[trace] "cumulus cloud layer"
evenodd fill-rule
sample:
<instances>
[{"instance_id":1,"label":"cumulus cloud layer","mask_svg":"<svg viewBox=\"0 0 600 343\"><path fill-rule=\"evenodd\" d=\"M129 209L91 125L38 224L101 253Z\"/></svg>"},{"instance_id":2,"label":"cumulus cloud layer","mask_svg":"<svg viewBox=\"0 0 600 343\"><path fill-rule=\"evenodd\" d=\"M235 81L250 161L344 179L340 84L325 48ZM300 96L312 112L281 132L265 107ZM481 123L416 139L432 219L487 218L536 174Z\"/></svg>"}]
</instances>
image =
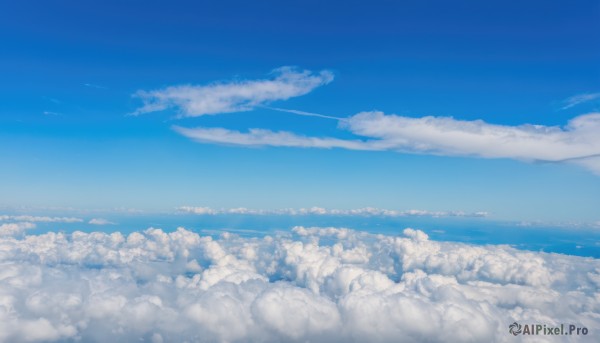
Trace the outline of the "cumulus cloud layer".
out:
<instances>
[{"instance_id":1,"label":"cumulus cloud layer","mask_svg":"<svg viewBox=\"0 0 600 343\"><path fill-rule=\"evenodd\" d=\"M593 113L575 117L564 127L536 125L522 125L514 126L490 124L480 120L471 121L459 120L449 117L429 117L414 118L395 115L387 115L381 112L363 112L340 121L340 127L367 139L361 140L348 140L325 137L310 137L297 135L289 132L275 132L267 130L253 129L246 133L218 128L189 128L173 127L177 132L192 139L203 142L249 146L270 146L328 148L342 148L356 150L388 150L400 152L454 156L466 156L486 158L507 158L528 161L559 162L567 162L581 165L600 175L600 113Z\"/></svg>"},{"instance_id":2,"label":"cumulus cloud layer","mask_svg":"<svg viewBox=\"0 0 600 343\"><path fill-rule=\"evenodd\" d=\"M269 79L236 81L216 83L201 86L197 85L190 85L174 86L152 91L139 91L134 95L143 101L143 106L137 109L134 114L140 114L174 108L178 108L181 117L190 117L251 110L257 106L278 100L284 100L306 94L317 87L327 84L332 81L334 77L332 72L325 70L316 73L306 70L301 70L290 67L282 67L272 71L273 77Z\"/></svg>"},{"instance_id":3,"label":"cumulus cloud layer","mask_svg":"<svg viewBox=\"0 0 600 343\"><path fill-rule=\"evenodd\" d=\"M29 222L17 222L13 223L6 223L0 224L0 236L14 236L21 235L27 230L36 228L36 224Z\"/></svg>"},{"instance_id":4,"label":"cumulus cloud layer","mask_svg":"<svg viewBox=\"0 0 600 343\"><path fill-rule=\"evenodd\" d=\"M302 208L297 209L289 208L269 210L261 209L251 209L243 207L237 208L229 208L215 209L208 207L181 206L176 209L181 213L189 213L201 215L235 214L250 215L329 215L352 216L387 216L391 217L410 216L452 217L484 217L489 214L483 211L477 212L451 211L408 210L404 211L392 210L369 207L354 209L328 209L320 207Z\"/></svg>"},{"instance_id":5,"label":"cumulus cloud layer","mask_svg":"<svg viewBox=\"0 0 600 343\"><path fill-rule=\"evenodd\" d=\"M236 342L512 342L521 339L508 334L508 325L513 322L549 324L572 323L589 328L590 337L566 337L578 342L594 338L600 327L600 261L581 257L520 251L506 246L474 246L456 243L430 241L424 232L406 228L401 236L373 235L341 228L315 228L295 227L293 232L256 238L242 238L225 232L218 240L182 229L169 233L154 228L125 235L121 233L49 233L18 238L0 237L0 342L72 341Z\"/></svg>"}]
</instances>

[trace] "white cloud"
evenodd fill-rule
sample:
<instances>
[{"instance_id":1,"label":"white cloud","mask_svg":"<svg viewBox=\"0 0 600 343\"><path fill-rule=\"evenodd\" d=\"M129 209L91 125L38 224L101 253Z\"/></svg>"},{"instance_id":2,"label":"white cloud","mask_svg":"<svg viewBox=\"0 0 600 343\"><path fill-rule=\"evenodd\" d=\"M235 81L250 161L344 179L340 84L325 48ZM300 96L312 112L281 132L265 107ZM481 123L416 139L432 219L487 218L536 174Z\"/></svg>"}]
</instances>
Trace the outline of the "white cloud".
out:
<instances>
[{"instance_id":1,"label":"white cloud","mask_svg":"<svg viewBox=\"0 0 600 343\"><path fill-rule=\"evenodd\" d=\"M0 236L17 236L23 234L27 229L33 229L37 226L33 223L27 222L17 222L15 223L8 223L0 224Z\"/></svg>"},{"instance_id":2,"label":"white cloud","mask_svg":"<svg viewBox=\"0 0 600 343\"><path fill-rule=\"evenodd\" d=\"M55 217L43 216L21 215L0 215L0 221L14 221L37 222L52 222L56 223L60 222L65 223L70 223L83 222L83 219L74 217Z\"/></svg>"},{"instance_id":3,"label":"white cloud","mask_svg":"<svg viewBox=\"0 0 600 343\"><path fill-rule=\"evenodd\" d=\"M198 142L246 146L254 146L256 147L263 146L296 147L309 148L343 148L353 150L377 150L363 142L358 140L354 141L334 138L323 138L303 136L284 131L275 132L270 130L258 129L250 129L248 133L220 128L186 128L178 126L173 126L172 129L180 134Z\"/></svg>"},{"instance_id":4,"label":"white cloud","mask_svg":"<svg viewBox=\"0 0 600 343\"><path fill-rule=\"evenodd\" d=\"M108 89L107 87L95 84L89 83L84 83L83 86L92 88L101 89Z\"/></svg>"},{"instance_id":5,"label":"white cloud","mask_svg":"<svg viewBox=\"0 0 600 343\"><path fill-rule=\"evenodd\" d=\"M134 115L174 108L179 109L181 117L191 117L233 112L247 111L264 104L278 100L284 100L294 97L303 95L308 93L317 87L328 84L334 77L332 72L325 70L315 73L290 67L282 67L272 71L273 77L269 79L236 81L216 83L201 86L197 85L190 85L174 86L152 91L139 91L134 95L143 101L143 106L137 109Z\"/></svg>"},{"instance_id":6,"label":"white cloud","mask_svg":"<svg viewBox=\"0 0 600 343\"><path fill-rule=\"evenodd\" d=\"M600 99L600 92L598 93L586 93L573 96L568 98L563 101L564 106L561 109L563 110L568 109L577 105L584 103L589 102Z\"/></svg>"},{"instance_id":7,"label":"white cloud","mask_svg":"<svg viewBox=\"0 0 600 343\"><path fill-rule=\"evenodd\" d=\"M407 210L403 211L383 209L369 207L354 209L328 209L320 207L300 208L296 209L292 208L274 209L251 209L242 207L238 208L227 208L215 209L208 207L181 206L176 209L181 213L188 213L200 215L234 214L251 215L330 215L353 216L387 216L391 217L410 216L450 217L485 217L489 214L484 211L475 212L453 211L438 211L414 210Z\"/></svg>"},{"instance_id":8,"label":"white cloud","mask_svg":"<svg viewBox=\"0 0 600 343\"><path fill-rule=\"evenodd\" d=\"M0 209L5 210L23 212L49 212L72 213L76 213L79 215L87 215L105 213L144 213L145 211L140 209L123 207L105 208L81 208L58 206L20 206L16 207L10 206L5 206ZM53 218L72 218L74 217L50 217ZM74 219L78 221L84 221L79 217ZM7 216L5 215L0 215L0 218ZM45 216L37 216L41 218L45 218Z\"/></svg>"},{"instance_id":9,"label":"white cloud","mask_svg":"<svg viewBox=\"0 0 600 343\"><path fill-rule=\"evenodd\" d=\"M549 228L553 227L555 228L572 229L578 229L595 230L600 229L600 221L543 221L538 220L534 221L523 221L516 223L517 226L526 227L534 227L532 226Z\"/></svg>"},{"instance_id":10,"label":"white cloud","mask_svg":"<svg viewBox=\"0 0 600 343\"><path fill-rule=\"evenodd\" d=\"M276 111L295 114L297 115L311 117L315 117L327 119L340 120L345 120L345 118L335 117L336 116L327 115L311 112L302 111L298 110L281 108L274 107L262 106L265 108Z\"/></svg>"},{"instance_id":11,"label":"white cloud","mask_svg":"<svg viewBox=\"0 0 600 343\"><path fill-rule=\"evenodd\" d=\"M94 225L113 225L117 224L115 223L103 218L91 218L88 223Z\"/></svg>"},{"instance_id":12,"label":"white cloud","mask_svg":"<svg viewBox=\"0 0 600 343\"><path fill-rule=\"evenodd\" d=\"M432 117L412 118L393 115L386 115L381 112L363 112L351 117L344 125L353 133L362 136L378 139L380 143L385 143L387 149L405 152L413 152L455 156L472 156L488 158L510 158L523 160L550 161L556 162L565 160L590 158L600 154L600 113L587 114L572 119L564 128L551 126L535 125L525 125L513 126L490 124L480 120L472 121L459 120L449 117Z\"/></svg>"},{"instance_id":13,"label":"white cloud","mask_svg":"<svg viewBox=\"0 0 600 343\"><path fill-rule=\"evenodd\" d=\"M508 158L526 161L563 162L580 165L600 175L600 113L594 113L578 116L569 121L565 127L522 124L515 126L490 124L480 120L471 121L459 120L449 117L429 117L414 118L395 115L387 115L381 112L362 112L339 122L341 127L359 136L366 137L366 140L349 140L326 137L312 137L302 136L287 132L276 132L258 129L250 129L248 133L217 128L191 128L173 127L177 132L196 141L214 143L247 146L267 146L329 148L341 148L355 150L388 150L406 153L410 153L487 158Z\"/></svg>"},{"instance_id":14,"label":"white cloud","mask_svg":"<svg viewBox=\"0 0 600 343\"><path fill-rule=\"evenodd\" d=\"M0 342L85 341L132 341L177 342L181 341L276 342L399 342L509 342L518 339L509 334L507 326L513 322L549 324L572 323L589 328L589 337L569 337L573 342L592 337L600 328L600 260L566 255L521 251L505 246L476 246L458 243L431 241L421 230L405 229L403 236L374 235L341 228L297 228L292 233L244 239L230 233L214 239L182 229L169 233L154 229L129 234L92 232L56 233L0 238Z\"/></svg>"},{"instance_id":15,"label":"white cloud","mask_svg":"<svg viewBox=\"0 0 600 343\"><path fill-rule=\"evenodd\" d=\"M218 211L208 207L200 207L186 206L182 206L177 208L177 211L180 212L185 213L189 213L201 215L211 215L218 214Z\"/></svg>"}]
</instances>

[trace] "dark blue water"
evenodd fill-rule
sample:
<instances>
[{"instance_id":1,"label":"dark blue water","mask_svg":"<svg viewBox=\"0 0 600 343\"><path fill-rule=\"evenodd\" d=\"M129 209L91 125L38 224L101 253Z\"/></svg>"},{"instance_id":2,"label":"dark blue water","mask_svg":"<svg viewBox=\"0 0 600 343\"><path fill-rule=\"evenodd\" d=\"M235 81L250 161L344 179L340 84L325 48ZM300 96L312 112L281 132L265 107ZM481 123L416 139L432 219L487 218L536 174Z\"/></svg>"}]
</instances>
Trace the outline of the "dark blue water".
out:
<instances>
[{"instance_id":1,"label":"dark blue water","mask_svg":"<svg viewBox=\"0 0 600 343\"><path fill-rule=\"evenodd\" d=\"M295 226L345 227L351 229L389 235L402 235L402 231L408 227L419 229L427 233L432 240L461 242L473 244L505 244L520 249L600 258L600 230L589 228L567 228L543 226L521 226L517 223L496 221L483 218L435 218L427 217L331 216L316 215L300 216L278 215L175 215L171 214L157 215L128 214L130 215L102 216L117 224L113 225L96 226L85 223L38 223L38 229L28 231L32 234L53 231L72 232L78 230L87 232L94 231L114 232L119 231L123 233L144 230L150 227L160 228L166 231L174 231L178 226L206 235L217 236L223 232L228 231L245 237L262 236L280 231L289 231Z\"/></svg>"}]
</instances>

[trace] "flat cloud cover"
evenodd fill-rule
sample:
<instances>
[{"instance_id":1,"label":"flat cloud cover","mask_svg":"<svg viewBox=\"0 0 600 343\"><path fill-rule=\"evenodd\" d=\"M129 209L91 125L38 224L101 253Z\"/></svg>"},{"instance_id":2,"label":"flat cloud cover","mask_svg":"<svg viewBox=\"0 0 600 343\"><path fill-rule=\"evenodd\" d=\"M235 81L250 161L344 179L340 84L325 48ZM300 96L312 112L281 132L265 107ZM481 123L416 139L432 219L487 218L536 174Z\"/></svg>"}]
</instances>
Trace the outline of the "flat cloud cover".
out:
<instances>
[{"instance_id":1,"label":"flat cloud cover","mask_svg":"<svg viewBox=\"0 0 600 343\"><path fill-rule=\"evenodd\" d=\"M180 112L179 117L192 117L225 113L247 111L276 100L284 100L306 94L318 87L330 83L334 77L332 72L325 70L316 73L287 66L275 69L270 73L274 76L269 79L235 81L216 83L205 85L187 85L173 86L162 89L150 91L141 90L133 95L143 100L143 106L137 109L133 114L135 115L164 110L170 108L178 108Z\"/></svg>"},{"instance_id":2,"label":"flat cloud cover","mask_svg":"<svg viewBox=\"0 0 600 343\"><path fill-rule=\"evenodd\" d=\"M170 234L154 228L125 235L121 233L56 233L0 238L0 342L80 341L217 342L494 342L534 341L536 337L514 337L507 332L509 323L575 324L589 328L589 336L568 336L566 341L578 342L596 340L600 324L600 261L591 258L521 251L505 246L476 246L457 243L430 241L424 232L406 228L401 236L376 235L339 228L315 228L295 227L292 232L256 238L244 238L224 232L218 240L179 228Z\"/></svg>"},{"instance_id":3,"label":"flat cloud cover","mask_svg":"<svg viewBox=\"0 0 600 343\"><path fill-rule=\"evenodd\" d=\"M181 206L177 208L177 213L187 213L201 215L236 214L245 215L322 215L345 216L379 216L392 217L415 216L440 217L486 217L489 213L484 211L475 212L453 211L437 211L415 210L407 210L403 211L383 209L371 207L367 207L354 209L328 209L320 207L300 208L289 208L269 210L263 209L251 209L243 207L235 208L226 208L216 209L208 207Z\"/></svg>"},{"instance_id":4,"label":"flat cloud cover","mask_svg":"<svg viewBox=\"0 0 600 343\"><path fill-rule=\"evenodd\" d=\"M459 120L449 117L436 117L430 116L418 118L390 115L375 111L376 112L362 112L340 121L340 127L366 139L347 140L328 137L310 137L282 131L276 132L260 129L250 129L248 133L218 128L186 128L174 126L175 131L191 139L201 142L247 146L272 146L314 148L341 148L353 150L387 150L401 152L453 156L464 156L486 158L507 158L527 161L566 162L580 165L600 175L600 113L592 113L572 118L565 127L534 125L524 125L514 126L490 124L480 120L471 121Z\"/></svg>"},{"instance_id":5,"label":"flat cloud cover","mask_svg":"<svg viewBox=\"0 0 600 343\"><path fill-rule=\"evenodd\" d=\"M74 217L55 217L43 216L21 215L0 215L0 221L9 221L32 222L36 222L59 223L70 223L83 222L83 219Z\"/></svg>"}]
</instances>

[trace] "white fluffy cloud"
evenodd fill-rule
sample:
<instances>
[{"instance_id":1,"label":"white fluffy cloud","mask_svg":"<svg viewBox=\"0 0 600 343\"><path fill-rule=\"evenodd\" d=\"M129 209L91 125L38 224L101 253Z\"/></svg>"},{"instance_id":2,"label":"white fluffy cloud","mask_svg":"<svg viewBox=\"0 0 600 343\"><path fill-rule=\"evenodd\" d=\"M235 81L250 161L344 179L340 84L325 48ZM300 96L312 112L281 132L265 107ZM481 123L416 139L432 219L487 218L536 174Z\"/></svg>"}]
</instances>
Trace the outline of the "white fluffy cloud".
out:
<instances>
[{"instance_id":1,"label":"white fluffy cloud","mask_svg":"<svg viewBox=\"0 0 600 343\"><path fill-rule=\"evenodd\" d=\"M407 228L401 236L374 235L341 228L315 228L295 227L292 233L245 239L225 232L218 240L182 229L169 233L156 229L130 233L56 233L0 238L0 342L83 341L222 342L510 342L521 339L507 333L511 322L549 324L572 323L589 328L589 337L566 337L574 342L597 339L600 322L600 261L590 258L522 251L506 246L475 246L458 243L430 241L426 233Z\"/></svg>"},{"instance_id":2,"label":"white fluffy cloud","mask_svg":"<svg viewBox=\"0 0 600 343\"><path fill-rule=\"evenodd\" d=\"M247 146L269 146L327 148L341 148L355 150L387 150L410 153L488 158L508 158L526 161L565 162L581 165L600 175L600 113L593 113L574 117L565 127L536 125L522 125L514 126L490 124L480 120L471 121L459 120L449 117L429 117L414 118L395 115L387 115L381 112L362 112L341 121L339 126L366 140L348 140L325 137L310 137L297 135L289 132L275 132L267 130L253 129L246 133L218 128L191 128L173 127L177 132L196 141Z\"/></svg>"},{"instance_id":3,"label":"white fluffy cloud","mask_svg":"<svg viewBox=\"0 0 600 343\"><path fill-rule=\"evenodd\" d=\"M386 115L381 112L363 112L349 118L345 124L350 131L358 135L378 139L380 144L385 143L387 149L401 151L427 153L456 156L472 156L490 158L511 158L523 160L549 161L556 162L565 160L593 158L600 154L600 113L596 113L579 116L571 120L564 128L539 125L527 125L511 126L490 124L480 120L472 121L457 120L449 117L432 117L412 118L393 115Z\"/></svg>"},{"instance_id":4,"label":"white fluffy cloud","mask_svg":"<svg viewBox=\"0 0 600 343\"><path fill-rule=\"evenodd\" d=\"M15 236L23 234L27 230L36 228L36 225L34 223L26 222L16 222L14 223L8 223L0 224L0 236Z\"/></svg>"},{"instance_id":5,"label":"white fluffy cloud","mask_svg":"<svg viewBox=\"0 0 600 343\"><path fill-rule=\"evenodd\" d=\"M251 209L242 207L238 208L227 208L215 209L207 207L182 206L177 208L178 213L188 213L200 215L234 214L251 215L329 215L352 216L387 216L391 217L412 216L443 217L485 217L489 214L485 211L475 212L453 211L437 211L415 210L408 210L404 211L383 209L369 207L354 209L328 209L320 207L300 208L299 209L289 208L268 210L262 209Z\"/></svg>"},{"instance_id":6,"label":"white fluffy cloud","mask_svg":"<svg viewBox=\"0 0 600 343\"><path fill-rule=\"evenodd\" d=\"M291 67L282 67L272 71L272 78L259 80L251 80L224 82L200 86L196 85L190 85L174 86L152 91L139 91L134 95L143 101L143 106L137 109L134 114L140 114L174 108L179 109L181 117L191 117L233 112L247 111L264 104L278 100L284 100L306 94L318 87L327 84L333 80L334 76L332 72L325 70L316 73L306 70L301 70Z\"/></svg>"}]
</instances>

